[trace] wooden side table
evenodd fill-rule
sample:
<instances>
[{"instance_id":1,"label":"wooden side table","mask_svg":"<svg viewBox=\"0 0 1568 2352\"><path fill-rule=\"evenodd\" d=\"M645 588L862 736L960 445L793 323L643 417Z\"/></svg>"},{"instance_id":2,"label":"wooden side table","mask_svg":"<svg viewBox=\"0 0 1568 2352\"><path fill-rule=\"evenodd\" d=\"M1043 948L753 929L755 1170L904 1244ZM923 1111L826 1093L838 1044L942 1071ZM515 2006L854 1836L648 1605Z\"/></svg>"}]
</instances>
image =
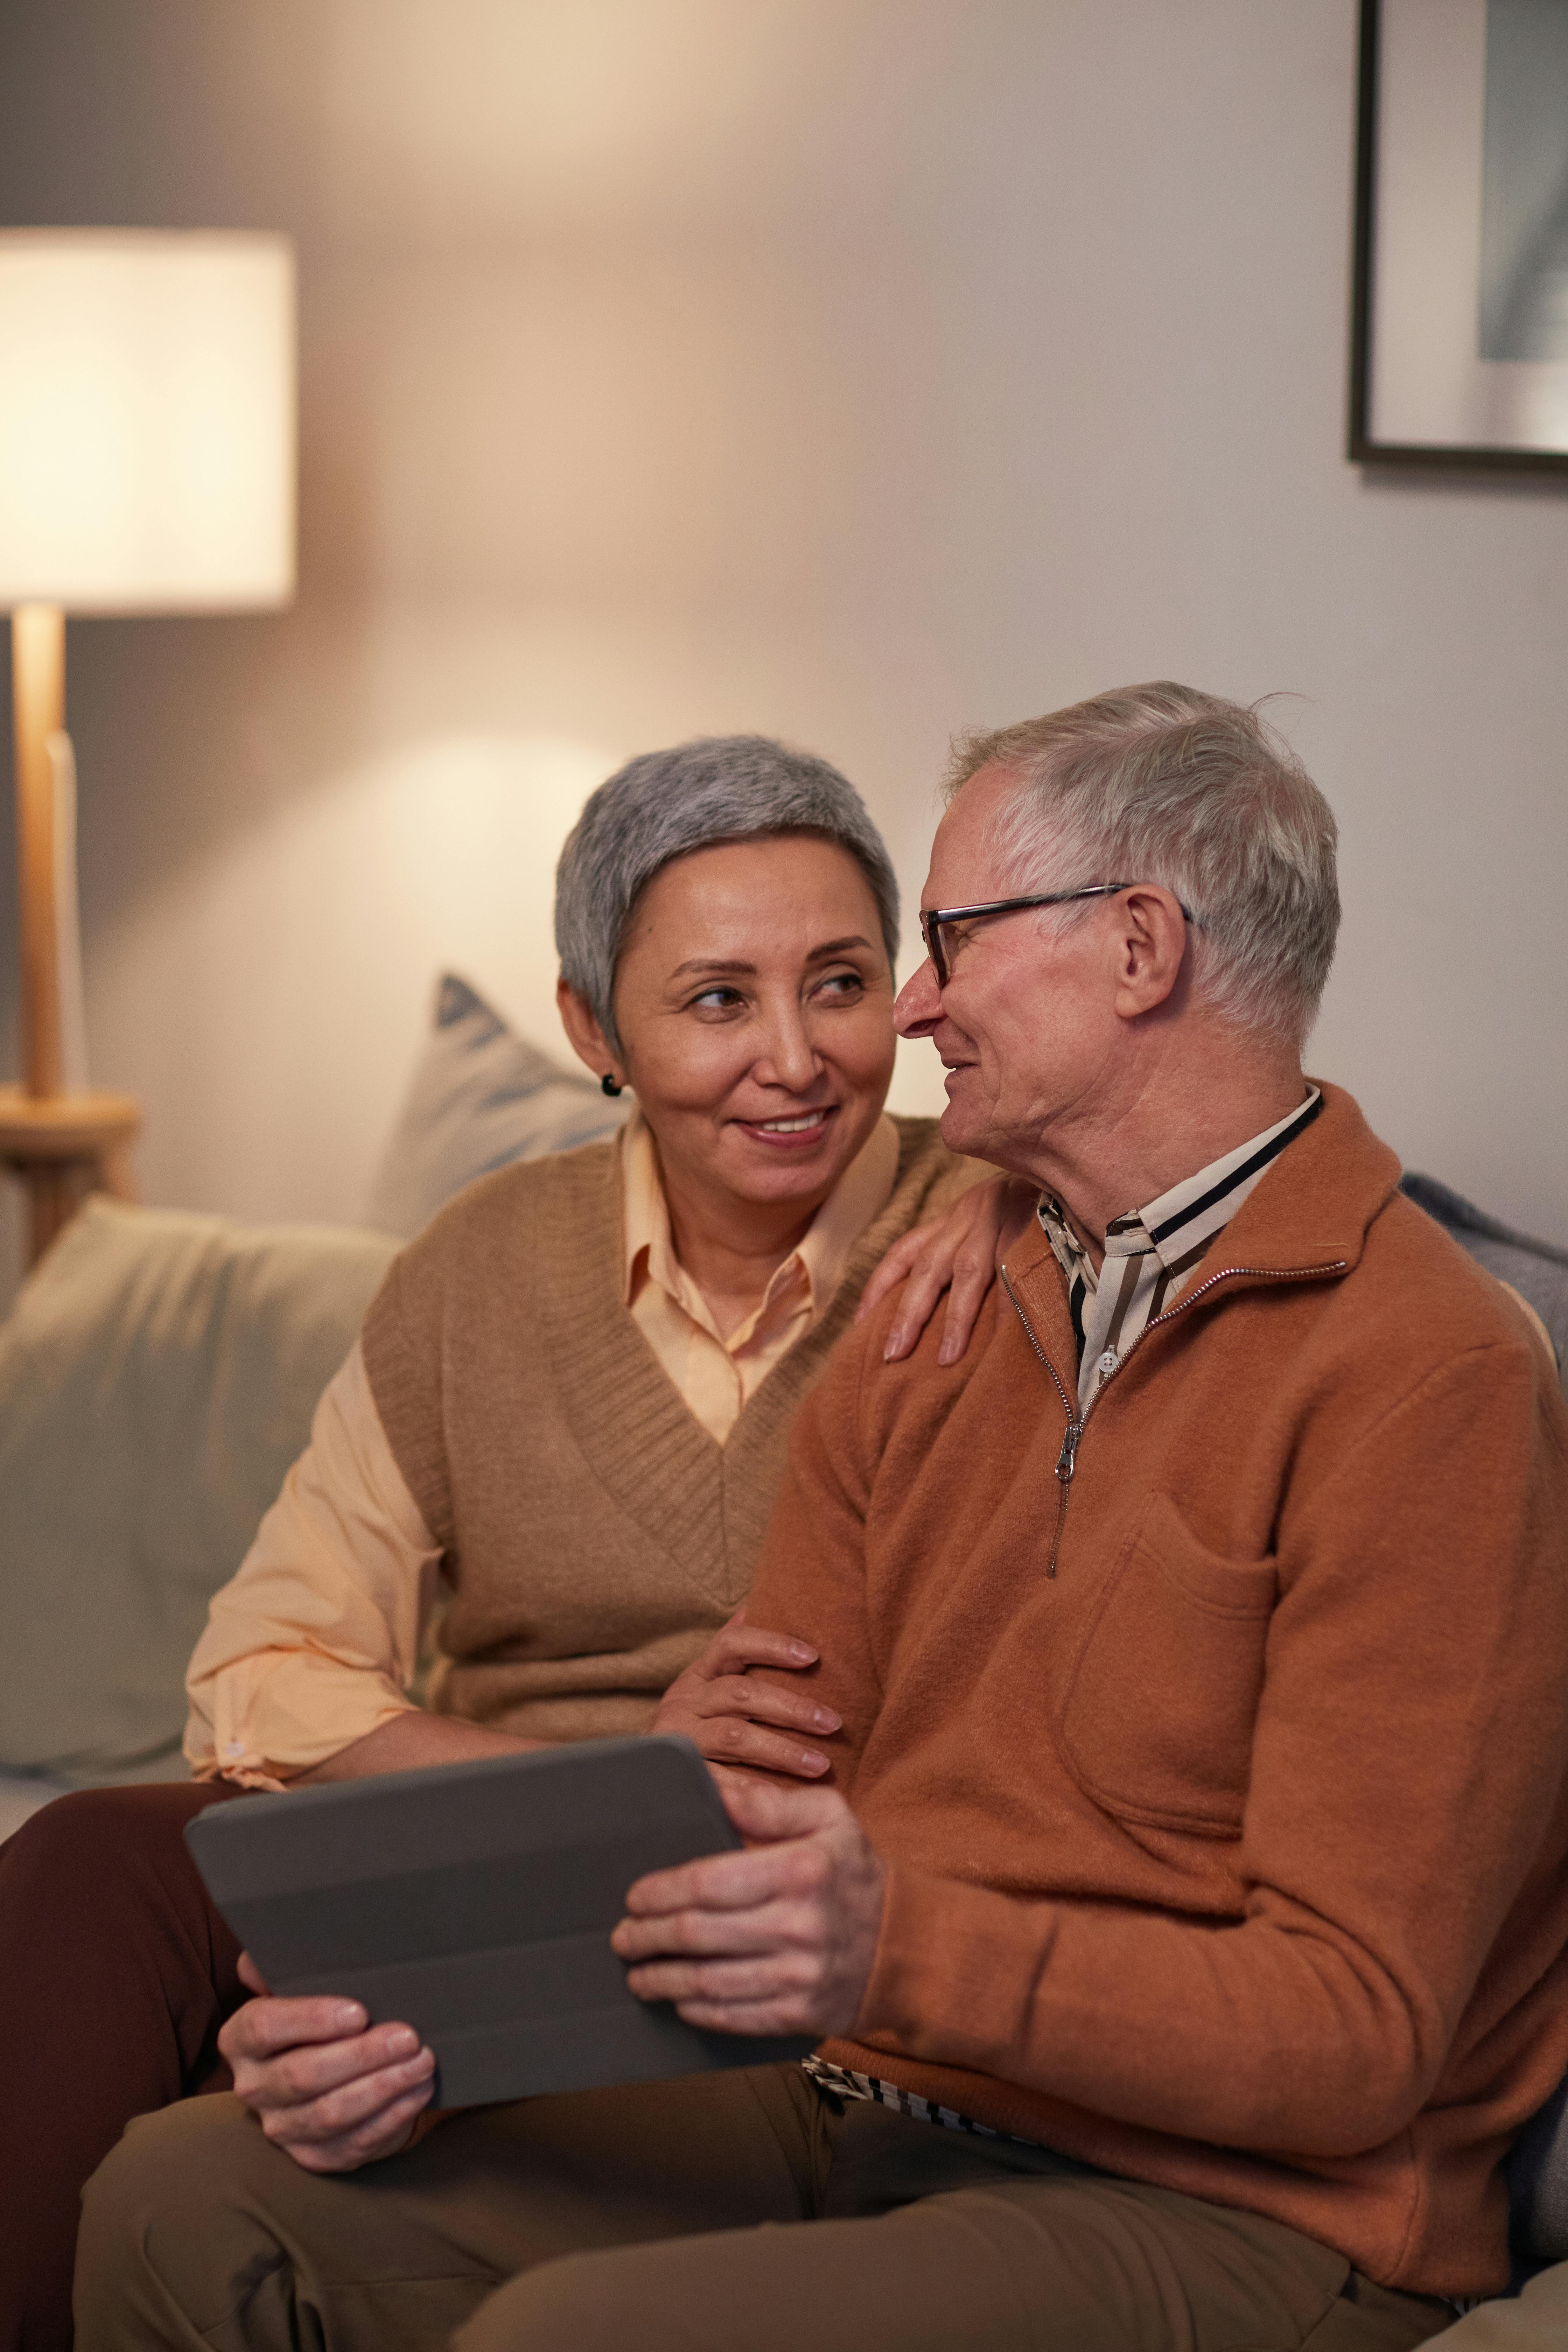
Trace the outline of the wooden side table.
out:
<instances>
[{"instance_id":1,"label":"wooden side table","mask_svg":"<svg viewBox=\"0 0 1568 2352\"><path fill-rule=\"evenodd\" d=\"M137 1197L131 1163L132 1146L142 1122L138 1104L129 1097L98 1090L36 1097L18 1087L0 1086L0 1163L20 1181L29 1195L30 1228L27 1263L34 1264L91 1190L101 1190L128 1202Z\"/></svg>"}]
</instances>

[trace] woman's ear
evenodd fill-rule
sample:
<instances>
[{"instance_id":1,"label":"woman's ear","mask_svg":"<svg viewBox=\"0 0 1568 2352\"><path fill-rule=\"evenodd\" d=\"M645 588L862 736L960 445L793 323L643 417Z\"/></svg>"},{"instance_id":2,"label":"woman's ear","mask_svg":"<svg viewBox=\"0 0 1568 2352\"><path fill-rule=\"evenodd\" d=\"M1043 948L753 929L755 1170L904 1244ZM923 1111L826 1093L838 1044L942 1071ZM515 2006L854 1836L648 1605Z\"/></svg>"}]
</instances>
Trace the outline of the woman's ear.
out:
<instances>
[{"instance_id":1,"label":"woman's ear","mask_svg":"<svg viewBox=\"0 0 1568 2352\"><path fill-rule=\"evenodd\" d=\"M566 1034L577 1056L602 1083L607 1077L617 1090L627 1082L623 1057L610 1045L586 998L574 989L563 975L557 983L557 1004Z\"/></svg>"}]
</instances>

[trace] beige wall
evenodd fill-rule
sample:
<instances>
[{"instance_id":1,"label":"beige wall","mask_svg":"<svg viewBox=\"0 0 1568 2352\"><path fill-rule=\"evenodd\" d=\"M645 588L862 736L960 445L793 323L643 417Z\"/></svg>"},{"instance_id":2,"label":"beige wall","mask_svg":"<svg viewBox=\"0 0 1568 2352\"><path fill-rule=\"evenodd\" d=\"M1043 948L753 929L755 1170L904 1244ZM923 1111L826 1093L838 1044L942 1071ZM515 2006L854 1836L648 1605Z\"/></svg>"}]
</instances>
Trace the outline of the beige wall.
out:
<instances>
[{"instance_id":1,"label":"beige wall","mask_svg":"<svg viewBox=\"0 0 1568 2352\"><path fill-rule=\"evenodd\" d=\"M916 896L947 731L1042 709L1111 683L1163 673L1245 697L1290 688L1286 722L1342 819L1347 924L1312 1066L1350 1083L1400 1152L1507 1216L1568 1241L1565 956L1568 500L1551 487L1371 481L1342 461L1354 0L14 0L0 8L0 209L8 222L250 223L295 232L303 269L303 589L284 618L72 625L70 702L83 784L84 901L94 1074L145 1097L147 1195L258 1215L353 1218L415 1047L436 968L448 959L550 1037L549 866L582 794L616 756L688 733L760 727L825 750L861 782ZM900 1070L899 1101L941 1100L919 1056ZM0 992L11 991L14 940L6 867Z\"/></svg>"}]
</instances>

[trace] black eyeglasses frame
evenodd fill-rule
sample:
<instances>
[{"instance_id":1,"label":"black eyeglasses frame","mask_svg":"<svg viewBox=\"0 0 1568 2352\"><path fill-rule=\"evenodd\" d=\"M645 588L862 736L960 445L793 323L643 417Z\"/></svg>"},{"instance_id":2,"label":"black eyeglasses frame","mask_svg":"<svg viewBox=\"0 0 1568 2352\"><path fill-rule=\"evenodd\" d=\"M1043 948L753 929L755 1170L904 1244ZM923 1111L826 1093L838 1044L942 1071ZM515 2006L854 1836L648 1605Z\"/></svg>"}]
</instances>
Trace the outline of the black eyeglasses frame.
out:
<instances>
[{"instance_id":1,"label":"black eyeglasses frame","mask_svg":"<svg viewBox=\"0 0 1568 2352\"><path fill-rule=\"evenodd\" d=\"M1130 882L1089 886L1068 891L1028 895L959 907L921 910L918 919L927 955L931 963L939 990L944 988L951 973L940 937L942 926L1021 910L1049 907L1098 897L1113 896L1138 886ZM1186 922L1196 924L1191 910L1177 900Z\"/></svg>"}]
</instances>

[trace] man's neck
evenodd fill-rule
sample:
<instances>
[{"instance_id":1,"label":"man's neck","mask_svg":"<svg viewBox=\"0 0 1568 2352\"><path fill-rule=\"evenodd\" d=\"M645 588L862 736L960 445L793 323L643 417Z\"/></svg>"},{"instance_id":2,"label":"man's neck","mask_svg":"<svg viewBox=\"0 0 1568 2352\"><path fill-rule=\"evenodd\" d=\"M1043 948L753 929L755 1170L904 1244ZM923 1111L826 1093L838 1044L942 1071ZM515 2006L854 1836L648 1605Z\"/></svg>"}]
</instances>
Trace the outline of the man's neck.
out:
<instances>
[{"instance_id":1,"label":"man's neck","mask_svg":"<svg viewBox=\"0 0 1568 2352\"><path fill-rule=\"evenodd\" d=\"M1283 1119L1307 1098L1307 1083L1293 1054L1259 1054L1255 1051L1236 1055L1229 1069L1201 1068L1184 1076L1163 1069L1099 1120L1080 1128L1066 1123L1043 1137L1038 1164L1031 1171L1059 1202L1098 1273L1103 1261L1105 1232L1111 1220L1139 1209Z\"/></svg>"}]
</instances>

